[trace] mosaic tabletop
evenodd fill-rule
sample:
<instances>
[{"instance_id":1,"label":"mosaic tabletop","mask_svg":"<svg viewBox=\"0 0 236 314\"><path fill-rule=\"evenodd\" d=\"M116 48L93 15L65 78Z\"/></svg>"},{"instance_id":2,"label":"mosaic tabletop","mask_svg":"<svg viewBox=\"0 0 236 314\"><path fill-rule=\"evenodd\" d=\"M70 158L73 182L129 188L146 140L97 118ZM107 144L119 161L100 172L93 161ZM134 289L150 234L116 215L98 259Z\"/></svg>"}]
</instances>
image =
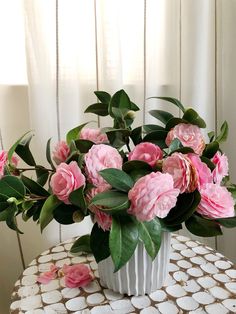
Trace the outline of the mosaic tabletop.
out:
<instances>
[{"instance_id":1,"label":"mosaic tabletop","mask_svg":"<svg viewBox=\"0 0 236 314\"><path fill-rule=\"evenodd\" d=\"M97 265L92 255L83 255L75 257L69 253L74 238L58 245L43 253L31 262L15 285L12 295L12 302L10 308L10 313L39 314L43 313L52 314L56 313L63 314L71 313L78 314L120 314L133 313L148 314L161 313L165 314L186 313L198 314L203 313L223 314L228 313L236 313L236 267L221 254L197 241L193 241L186 237L173 234L171 242L172 250L169 266L169 275L163 287L149 295L137 297L130 297L116 293L101 286L97 269ZM43 285L37 283L37 276L42 272L48 271L52 262L61 267L65 264L87 263L93 271L96 279L84 288L66 288L63 278L52 280L49 284Z\"/></svg>"}]
</instances>

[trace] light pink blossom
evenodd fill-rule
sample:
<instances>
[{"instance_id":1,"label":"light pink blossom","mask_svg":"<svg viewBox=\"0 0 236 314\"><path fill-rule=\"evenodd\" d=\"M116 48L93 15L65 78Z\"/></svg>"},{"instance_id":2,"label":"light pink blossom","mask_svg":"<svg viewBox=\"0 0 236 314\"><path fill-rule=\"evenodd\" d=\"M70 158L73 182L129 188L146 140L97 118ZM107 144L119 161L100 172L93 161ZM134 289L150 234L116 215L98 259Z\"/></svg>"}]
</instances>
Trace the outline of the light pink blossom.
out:
<instances>
[{"instance_id":1,"label":"light pink blossom","mask_svg":"<svg viewBox=\"0 0 236 314\"><path fill-rule=\"evenodd\" d=\"M69 196L71 192L77 189L85 184L85 178L80 169L78 165L75 161L73 161L69 163L71 164L62 163L57 167L56 172L56 173L52 175L50 185L51 185L53 194L57 196L57 198L67 204L70 204L69 200Z\"/></svg>"},{"instance_id":2,"label":"light pink blossom","mask_svg":"<svg viewBox=\"0 0 236 314\"><path fill-rule=\"evenodd\" d=\"M95 143L96 144L108 143L109 142L106 134L105 133L101 133L101 131L100 129L84 128L81 131L80 135L80 139L89 140Z\"/></svg>"},{"instance_id":3,"label":"light pink blossom","mask_svg":"<svg viewBox=\"0 0 236 314\"><path fill-rule=\"evenodd\" d=\"M128 158L128 160L139 160L143 161L147 163L151 166L153 167L156 163L158 160L162 159L163 155L162 151L159 146L152 143L146 142L144 142L139 144L129 153Z\"/></svg>"},{"instance_id":4,"label":"light pink blossom","mask_svg":"<svg viewBox=\"0 0 236 314\"><path fill-rule=\"evenodd\" d=\"M228 159L226 155L224 154L222 154L218 151L213 157L211 160L216 166L212 173L213 177L213 181L217 184L220 184L223 178L228 175L229 167L228 163Z\"/></svg>"},{"instance_id":5,"label":"light pink blossom","mask_svg":"<svg viewBox=\"0 0 236 314\"><path fill-rule=\"evenodd\" d=\"M114 168L121 169L122 167L122 158L119 153L116 149L110 146L103 144L99 144L97 145L93 145L85 156L86 172L88 176L88 180L93 184L96 186L107 184L107 183L102 177L99 173L101 170L109 168Z\"/></svg>"},{"instance_id":6,"label":"light pink blossom","mask_svg":"<svg viewBox=\"0 0 236 314\"><path fill-rule=\"evenodd\" d=\"M59 269L60 268L55 265L51 265L50 267L50 271L44 273L39 276L38 276L37 280L39 283L46 284L50 282L52 280L56 278L57 278L57 274Z\"/></svg>"},{"instance_id":7,"label":"light pink blossom","mask_svg":"<svg viewBox=\"0 0 236 314\"><path fill-rule=\"evenodd\" d=\"M167 135L166 140L166 144L169 146L171 144L172 140L176 138L180 140L180 141L184 147L189 147L193 149L195 153L201 155L205 147L205 142L203 136L199 127L195 125L190 124L180 123L170 130Z\"/></svg>"},{"instance_id":8,"label":"light pink blossom","mask_svg":"<svg viewBox=\"0 0 236 314\"><path fill-rule=\"evenodd\" d=\"M199 213L203 216L205 216L209 218L221 218L230 217L234 216L234 202L230 192L224 187L221 186L216 184L211 183L207 183L200 189L201 199L201 200L198 206L197 211Z\"/></svg>"},{"instance_id":9,"label":"light pink blossom","mask_svg":"<svg viewBox=\"0 0 236 314\"><path fill-rule=\"evenodd\" d=\"M197 174L198 180L197 178L198 184L197 183L198 188L199 188L205 184L208 183L212 183L212 176L211 171L205 163L201 161L200 157L198 155L190 153L190 154L187 155L189 159L190 159L192 164L195 168L197 172Z\"/></svg>"},{"instance_id":10,"label":"light pink blossom","mask_svg":"<svg viewBox=\"0 0 236 314\"><path fill-rule=\"evenodd\" d=\"M98 226L104 230L102 231L105 231L110 230L112 223L112 216L102 211L101 210L102 206L91 204L89 206L90 211L94 214L94 222L97 222ZM90 189L86 196L86 197L89 203L96 194L104 192L110 189L110 186L108 185L101 185L101 186Z\"/></svg>"},{"instance_id":11,"label":"light pink blossom","mask_svg":"<svg viewBox=\"0 0 236 314\"><path fill-rule=\"evenodd\" d=\"M186 154L179 153L175 153L163 160L163 168L162 166L163 173L168 173L173 177L174 183L174 187L179 189L181 194L182 193L187 192L192 192L197 188L198 184L198 174L196 169L193 165L191 161Z\"/></svg>"},{"instance_id":12,"label":"light pink blossom","mask_svg":"<svg viewBox=\"0 0 236 314\"><path fill-rule=\"evenodd\" d=\"M53 157L53 159L57 165L58 165L63 162L65 162L68 157L70 153L70 151L69 147L65 141L61 141L56 144L56 145L52 155Z\"/></svg>"},{"instance_id":13,"label":"light pink blossom","mask_svg":"<svg viewBox=\"0 0 236 314\"><path fill-rule=\"evenodd\" d=\"M69 266L65 264L62 269L63 274L64 272L65 279L65 283L66 287L70 288L83 287L84 287L90 283L94 278L94 276L90 269L87 265L83 264L77 264L70 266Z\"/></svg>"},{"instance_id":14,"label":"light pink blossom","mask_svg":"<svg viewBox=\"0 0 236 314\"><path fill-rule=\"evenodd\" d=\"M0 179L3 177L4 173L4 168L7 162L7 152L3 150L1 151L0 152Z\"/></svg>"},{"instance_id":15,"label":"light pink blossom","mask_svg":"<svg viewBox=\"0 0 236 314\"><path fill-rule=\"evenodd\" d=\"M174 184L173 179L170 174L164 174L160 172L153 172L149 174L140 178L129 192L128 197L131 202L131 206L128 211L131 214L135 216L138 220L143 221L149 221L156 217L163 218L167 216L169 212L176 204L179 193L179 189L174 188Z\"/></svg>"}]
</instances>

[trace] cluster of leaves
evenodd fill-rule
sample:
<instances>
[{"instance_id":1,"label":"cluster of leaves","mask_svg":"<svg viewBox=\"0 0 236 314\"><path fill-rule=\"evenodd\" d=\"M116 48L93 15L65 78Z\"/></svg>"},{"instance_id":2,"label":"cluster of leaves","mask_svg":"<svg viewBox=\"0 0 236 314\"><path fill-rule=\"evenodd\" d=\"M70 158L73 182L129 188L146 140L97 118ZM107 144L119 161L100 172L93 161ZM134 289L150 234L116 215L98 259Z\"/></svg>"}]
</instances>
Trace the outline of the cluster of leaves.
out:
<instances>
[{"instance_id":1,"label":"cluster of leaves","mask_svg":"<svg viewBox=\"0 0 236 314\"><path fill-rule=\"evenodd\" d=\"M104 231L95 223L90 236L86 235L80 238L74 243L71 252L75 254L82 251L92 251L98 262L111 255L115 266L115 271L121 268L131 257L139 241L143 242L148 253L153 260L157 254L161 243L161 236L163 231L176 231L182 228L183 222L189 231L196 235L204 237L222 235L221 226L229 228L236 226L236 217L220 219L207 219L196 213L196 209L201 199L200 193L196 190L191 193L179 194L176 205L164 219L156 218L148 222L140 222L126 212L130 206L128 192L139 178L159 169L157 164L154 168L142 161L127 161L127 153L130 149L130 143L136 145L142 142L152 142L162 148L165 157L175 152L186 154L194 151L188 147L184 147L178 139L174 139L168 148L165 142L166 137L171 128L180 123L190 123L202 128L207 127L204 121L194 109L185 109L178 99L167 97L155 97L165 102L169 102L178 107L182 113L182 117L178 118L163 110L151 110L150 114L160 122L160 124L149 124L132 128L135 112L139 110L138 106L131 101L123 89L112 96L106 92L100 91L95 92L99 102L89 106L85 112L93 113L99 116L110 116L113 120L113 127L101 129L106 134L111 145L119 151L124 161L122 170L110 168L100 171L101 176L112 186L111 190L97 194L92 200L92 204L100 207L103 212L112 215L112 226L110 231ZM49 186L51 175L55 172L56 168L51 158L50 143L49 139L46 149L46 155L50 168L46 168L36 163L29 146L32 137L25 133L10 149L8 153L9 163L5 170L5 175L0 181L0 221L5 221L9 227L19 232L15 217L21 213L25 221L31 218L39 223L42 230L54 219L63 225L81 221L89 212L85 195L92 186L88 184L72 192L69 197L70 205L64 203L51 193ZM66 141L70 148L70 155L65 162L76 161L83 172L84 162L84 156L94 143L88 140L80 139L80 133L86 123L69 130L66 136ZM210 160L219 149L220 143L226 140L228 132L228 124L224 122L218 136L212 132L208 133L209 141L201 157L202 161L212 170L216 167ZM30 168L16 169L11 161L15 152ZM236 186L225 180L225 185L232 194L236 196ZM35 169L36 179L30 178L24 175L27 169Z\"/></svg>"}]
</instances>

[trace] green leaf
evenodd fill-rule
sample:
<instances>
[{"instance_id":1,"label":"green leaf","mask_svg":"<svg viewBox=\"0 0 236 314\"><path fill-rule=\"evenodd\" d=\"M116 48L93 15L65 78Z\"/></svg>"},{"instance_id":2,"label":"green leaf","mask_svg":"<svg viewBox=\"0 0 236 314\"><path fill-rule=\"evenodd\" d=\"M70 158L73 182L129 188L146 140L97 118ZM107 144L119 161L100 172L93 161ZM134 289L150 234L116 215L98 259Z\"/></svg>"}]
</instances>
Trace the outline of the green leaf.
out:
<instances>
[{"instance_id":1,"label":"green leaf","mask_svg":"<svg viewBox=\"0 0 236 314\"><path fill-rule=\"evenodd\" d=\"M90 235L87 234L80 237L75 241L70 250L70 253L75 255L82 252L89 253L91 253L92 252L90 246Z\"/></svg>"},{"instance_id":2,"label":"green leaf","mask_svg":"<svg viewBox=\"0 0 236 314\"><path fill-rule=\"evenodd\" d=\"M125 172L129 174L132 179L136 182L139 178L152 172L153 170L151 166L145 162L143 161L136 160L132 160L124 163L122 168Z\"/></svg>"},{"instance_id":3,"label":"green leaf","mask_svg":"<svg viewBox=\"0 0 236 314\"><path fill-rule=\"evenodd\" d=\"M175 127L177 125L181 123L186 123L184 124L189 123L185 120L180 118L175 117L171 119L167 122L166 126L166 130L168 131Z\"/></svg>"},{"instance_id":4,"label":"green leaf","mask_svg":"<svg viewBox=\"0 0 236 314\"><path fill-rule=\"evenodd\" d=\"M105 208L105 207L100 208L101 211L111 215L115 215L120 214L125 215L127 214L127 210L130 208L130 204L131 204L128 198L128 196L125 202L121 204L114 207Z\"/></svg>"},{"instance_id":5,"label":"green leaf","mask_svg":"<svg viewBox=\"0 0 236 314\"><path fill-rule=\"evenodd\" d=\"M216 165L209 159L207 157L201 156L200 158L202 162L203 162L208 166L211 171L215 169Z\"/></svg>"},{"instance_id":6,"label":"green leaf","mask_svg":"<svg viewBox=\"0 0 236 314\"><path fill-rule=\"evenodd\" d=\"M41 166L36 166L36 167L37 183L42 186L44 186L48 179L49 175L49 171L43 167Z\"/></svg>"},{"instance_id":7,"label":"green leaf","mask_svg":"<svg viewBox=\"0 0 236 314\"><path fill-rule=\"evenodd\" d=\"M165 130L166 129L161 126L153 124L146 124L148 125L143 125L143 128L146 133L147 133L160 130L165 131Z\"/></svg>"},{"instance_id":8,"label":"green leaf","mask_svg":"<svg viewBox=\"0 0 236 314\"><path fill-rule=\"evenodd\" d=\"M66 137L66 141L69 146L70 144L73 140L75 140L79 139L79 136L81 131L86 124L87 124L89 123L85 123L83 124L78 126L72 129L67 133Z\"/></svg>"},{"instance_id":9,"label":"green leaf","mask_svg":"<svg viewBox=\"0 0 236 314\"><path fill-rule=\"evenodd\" d=\"M181 194L178 196L176 206L170 210L170 211L166 218L162 219L166 225L179 225L185 221L190 217L192 216L200 202L201 198L200 194L197 189L194 192L190 193L185 193Z\"/></svg>"},{"instance_id":10,"label":"green leaf","mask_svg":"<svg viewBox=\"0 0 236 314\"><path fill-rule=\"evenodd\" d=\"M129 130L125 129L114 129L110 131L107 131L106 133L109 141L112 146L119 149L120 148L123 146L128 143L130 134L131 133Z\"/></svg>"},{"instance_id":11,"label":"green leaf","mask_svg":"<svg viewBox=\"0 0 236 314\"><path fill-rule=\"evenodd\" d=\"M217 141L218 143L225 142L227 140L229 129L228 124L225 120L220 129L220 134L217 136L215 141Z\"/></svg>"},{"instance_id":12,"label":"green leaf","mask_svg":"<svg viewBox=\"0 0 236 314\"><path fill-rule=\"evenodd\" d=\"M17 140L9 150L8 153L8 160L11 164L11 160L14 153L17 147L21 142L26 135L30 133L30 132L31 131L27 132Z\"/></svg>"},{"instance_id":13,"label":"green leaf","mask_svg":"<svg viewBox=\"0 0 236 314\"><path fill-rule=\"evenodd\" d=\"M215 141L213 142L212 142L206 145L205 149L204 150L202 155L205 157L209 158L210 159L212 158L219 149L219 143Z\"/></svg>"},{"instance_id":14,"label":"green leaf","mask_svg":"<svg viewBox=\"0 0 236 314\"><path fill-rule=\"evenodd\" d=\"M189 231L195 235L203 237L211 237L219 235L222 235L222 232L220 227L218 223L213 220L206 219L197 215L194 215L188 219L185 223L186 227Z\"/></svg>"},{"instance_id":15,"label":"green leaf","mask_svg":"<svg viewBox=\"0 0 236 314\"><path fill-rule=\"evenodd\" d=\"M170 144L170 145L168 149L168 154L170 154L181 148L183 148L183 146L180 140L176 138L174 138Z\"/></svg>"},{"instance_id":16,"label":"green leaf","mask_svg":"<svg viewBox=\"0 0 236 314\"><path fill-rule=\"evenodd\" d=\"M6 221L8 216L9 206L9 204L6 205L8 205L6 209L0 212L0 221Z\"/></svg>"},{"instance_id":17,"label":"green leaf","mask_svg":"<svg viewBox=\"0 0 236 314\"><path fill-rule=\"evenodd\" d=\"M99 173L106 181L108 183L114 188L121 191L127 192L132 188L134 183L131 177L125 172L121 170L114 168L109 168L107 169L106 169L99 171Z\"/></svg>"},{"instance_id":18,"label":"green leaf","mask_svg":"<svg viewBox=\"0 0 236 314\"><path fill-rule=\"evenodd\" d=\"M109 113L112 117L115 117L114 113L113 108L125 109L128 110L126 111L131 110L131 102L127 94L124 90L119 90L121 91L116 92L112 97L110 101L108 109Z\"/></svg>"},{"instance_id":19,"label":"green leaf","mask_svg":"<svg viewBox=\"0 0 236 314\"><path fill-rule=\"evenodd\" d=\"M223 226L227 228L232 228L236 227L236 216L232 217L224 218L218 218L214 220L219 223Z\"/></svg>"},{"instance_id":20,"label":"green leaf","mask_svg":"<svg viewBox=\"0 0 236 314\"><path fill-rule=\"evenodd\" d=\"M184 113L185 111L185 109L181 102L177 99L176 98L168 97L151 97L147 99L152 99L154 98L159 99L172 103L176 106Z\"/></svg>"},{"instance_id":21,"label":"green leaf","mask_svg":"<svg viewBox=\"0 0 236 314\"><path fill-rule=\"evenodd\" d=\"M208 133L208 137L210 142L212 142L213 141L215 136L215 133L216 132L212 131Z\"/></svg>"},{"instance_id":22,"label":"green leaf","mask_svg":"<svg viewBox=\"0 0 236 314\"><path fill-rule=\"evenodd\" d=\"M150 116L151 115L162 122L162 123L166 125L169 120L174 117L173 115L168 112L161 110L153 110L149 111Z\"/></svg>"},{"instance_id":23,"label":"green leaf","mask_svg":"<svg viewBox=\"0 0 236 314\"><path fill-rule=\"evenodd\" d=\"M60 203L59 206L54 209L53 213L53 217L58 223L66 225L72 224L75 222L74 219L74 213L79 209L72 205L68 205L64 203ZM84 215L81 211L81 216L84 217Z\"/></svg>"},{"instance_id":24,"label":"green leaf","mask_svg":"<svg viewBox=\"0 0 236 314\"><path fill-rule=\"evenodd\" d=\"M89 150L94 144L94 142L87 140L81 139L77 139L79 140L75 140L75 144L77 148L80 152L81 153L87 153Z\"/></svg>"},{"instance_id":25,"label":"green leaf","mask_svg":"<svg viewBox=\"0 0 236 314\"><path fill-rule=\"evenodd\" d=\"M22 160L27 164L31 166L35 166L36 164L32 154L29 147L30 142L33 136L31 135L25 139L21 140L21 142L16 146L15 151Z\"/></svg>"},{"instance_id":26,"label":"green leaf","mask_svg":"<svg viewBox=\"0 0 236 314\"><path fill-rule=\"evenodd\" d=\"M162 228L160 223L159 220L154 219L150 221L140 222L139 223L139 236L142 241L144 244L146 250L150 257L154 260L159 250L161 243Z\"/></svg>"},{"instance_id":27,"label":"green leaf","mask_svg":"<svg viewBox=\"0 0 236 314\"><path fill-rule=\"evenodd\" d=\"M95 223L92 229L90 237L90 246L93 254L97 263L98 263L103 260L110 256L109 241L109 231L104 231L99 227L98 227L97 223Z\"/></svg>"},{"instance_id":28,"label":"green leaf","mask_svg":"<svg viewBox=\"0 0 236 314\"><path fill-rule=\"evenodd\" d=\"M84 186L81 186L81 187L75 190L71 193L70 193L69 197L69 201L73 204L77 206L85 211L86 211L87 207L87 206L84 195Z\"/></svg>"},{"instance_id":29,"label":"green leaf","mask_svg":"<svg viewBox=\"0 0 236 314\"><path fill-rule=\"evenodd\" d=\"M191 124L196 125L201 128L205 128L206 127L206 123L205 122L198 114L194 109L190 108L186 110L182 118L187 121Z\"/></svg>"},{"instance_id":30,"label":"green leaf","mask_svg":"<svg viewBox=\"0 0 236 314\"><path fill-rule=\"evenodd\" d=\"M175 232L182 229L182 224L176 225L170 225L164 224L166 223L162 220L164 219L159 219L160 222L162 227L162 230L168 232Z\"/></svg>"},{"instance_id":31,"label":"green leaf","mask_svg":"<svg viewBox=\"0 0 236 314\"><path fill-rule=\"evenodd\" d=\"M18 228L16 218L15 216L18 210L18 209L15 203L11 203L11 204L7 210L8 210L6 221L7 226L11 229L16 231L21 234L23 234Z\"/></svg>"},{"instance_id":32,"label":"green leaf","mask_svg":"<svg viewBox=\"0 0 236 314\"><path fill-rule=\"evenodd\" d=\"M42 232L45 227L50 223L53 218L53 211L62 203L60 200L59 201L55 195L50 195L45 201L40 213L39 220L41 231Z\"/></svg>"},{"instance_id":33,"label":"green leaf","mask_svg":"<svg viewBox=\"0 0 236 314\"><path fill-rule=\"evenodd\" d=\"M95 197L91 200L91 204L102 206L106 207L111 208L123 205L124 204L127 202L128 198L127 194L121 192L115 191L108 191L100 193L99 193L95 195Z\"/></svg>"},{"instance_id":34,"label":"green leaf","mask_svg":"<svg viewBox=\"0 0 236 314\"><path fill-rule=\"evenodd\" d=\"M137 105L132 102L131 103L131 108L130 109L134 111L139 111L140 109Z\"/></svg>"},{"instance_id":35,"label":"green leaf","mask_svg":"<svg viewBox=\"0 0 236 314\"><path fill-rule=\"evenodd\" d=\"M104 91L95 91L94 93L101 102L108 105L111 99L111 95L108 93Z\"/></svg>"},{"instance_id":36,"label":"green leaf","mask_svg":"<svg viewBox=\"0 0 236 314\"><path fill-rule=\"evenodd\" d=\"M87 107L87 109L83 112L88 113L93 113L99 116L107 116L109 114L108 111L108 104L102 103L95 103Z\"/></svg>"},{"instance_id":37,"label":"green leaf","mask_svg":"<svg viewBox=\"0 0 236 314\"><path fill-rule=\"evenodd\" d=\"M11 197L13 197L17 199L22 199L25 195L26 192L23 184L19 178L13 176L7 175L0 180L0 194L2 197L5 200Z\"/></svg>"},{"instance_id":38,"label":"green leaf","mask_svg":"<svg viewBox=\"0 0 236 314\"><path fill-rule=\"evenodd\" d=\"M149 133L143 138L142 142L149 142L153 143L157 145L162 149L167 147L166 143L165 142L166 137L168 132L166 131L158 130Z\"/></svg>"},{"instance_id":39,"label":"green leaf","mask_svg":"<svg viewBox=\"0 0 236 314\"><path fill-rule=\"evenodd\" d=\"M109 239L109 245L112 259L115 267L114 272L118 271L121 267L125 265L132 256L137 246L139 237L138 226L129 216L124 217L120 216L113 216L111 229Z\"/></svg>"},{"instance_id":40,"label":"green leaf","mask_svg":"<svg viewBox=\"0 0 236 314\"><path fill-rule=\"evenodd\" d=\"M131 132L130 136L134 144L135 145L139 144L142 140L142 127L138 127L134 129Z\"/></svg>"},{"instance_id":41,"label":"green leaf","mask_svg":"<svg viewBox=\"0 0 236 314\"><path fill-rule=\"evenodd\" d=\"M55 169L55 167L51 158L51 151L50 146L51 142L51 138L47 141L46 150L46 157L48 162L51 166L54 171Z\"/></svg>"},{"instance_id":42,"label":"green leaf","mask_svg":"<svg viewBox=\"0 0 236 314\"><path fill-rule=\"evenodd\" d=\"M31 193L40 196L44 196L48 197L50 195L48 191L46 190L39 184L33 180L23 175L21 175L21 179L24 185L28 188Z\"/></svg>"}]
</instances>

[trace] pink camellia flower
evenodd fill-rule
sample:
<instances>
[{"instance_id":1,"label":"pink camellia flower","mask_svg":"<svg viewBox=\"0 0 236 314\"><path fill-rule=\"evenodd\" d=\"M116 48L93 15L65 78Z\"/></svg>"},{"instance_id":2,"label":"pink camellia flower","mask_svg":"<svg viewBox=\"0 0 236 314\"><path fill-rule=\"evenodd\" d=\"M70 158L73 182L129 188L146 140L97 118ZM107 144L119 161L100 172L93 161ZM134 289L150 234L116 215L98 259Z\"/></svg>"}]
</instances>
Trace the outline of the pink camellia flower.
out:
<instances>
[{"instance_id":1,"label":"pink camellia flower","mask_svg":"<svg viewBox=\"0 0 236 314\"><path fill-rule=\"evenodd\" d=\"M87 265L83 264L77 264L70 266L64 264L62 271L64 273L65 277L65 283L66 287L70 288L83 287L84 287L90 283L94 278L94 276L90 269Z\"/></svg>"},{"instance_id":2,"label":"pink camellia flower","mask_svg":"<svg viewBox=\"0 0 236 314\"><path fill-rule=\"evenodd\" d=\"M65 162L68 157L70 153L70 150L66 142L65 141L61 141L56 144L56 145L52 155L53 155L53 159L57 165L58 165L63 162Z\"/></svg>"},{"instance_id":3,"label":"pink camellia flower","mask_svg":"<svg viewBox=\"0 0 236 314\"><path fill-rule=\"evenodd\" d=\"M112 223L112 216L102 211L101 210L102 206L94 205L95 204L90 204L89 207L90 211L94 214L94 222L97 222L98 226L104 230L102 231L106 231L110 230ZM110 189L110 185L107 184L105 185L106 184L90 189L86 196L86 197L89 203L91 200L96 194L101 193Z\"/></svg>"},{"instance_id":4,"label":"pink camellia flower","mask_svg":"<svg viewBox=\"0 0 236 314\"><path fill-rule=\"evenodd\" d=\"M3 150L1 151L0 152L0 179L3 177L4 173L4 168L7 162L7 152Z\"/></svg>"},{"instance_id":5,"label":"pink camellia flower","mask_svg":"<svg viewBox=\"0 0 236 314\"><path fill-rule=\"evenodd\" d=\"M146 142L144 142L139 144L129 153L128 158L128 160L139 160L143 161L147 163L151 166L153 167L156 163L158 160L162 159L163 155L162 151L159 146L156 145L152 143Z\"/></svg>"},{"instance_id":6,"label":"pink camellia flower","mask_svg":"<svg viewBox=\"0 0 236 314\"><path fill-rule=\"evenodd\" d=\"M96 144L109 143L107 135L103 133L102 134L100 129L84 128L83 130L82 128L80 135L80 139L89 140L95 143Z\"/></svg>"},{"instance_id":7,"label":"pink camellia flower","mask_svg":"<svg viewBox=\"0 0 236 314\"><path fill-rule=\"evenodd\" d=\"M122 158L119 153L116 149L110 146L103 144L99 144L97 145L93 145L85 156L86 172L88 176L88 180L93 184L96 186L107 184L107 183L102 177L99 173L101 170L109 168L114 168L121 169L122 167Z\"/></svg>"},{"instance_id":8,"label":"pink camellia flower","mask_svg":"<svg viewBox=\"0 0 236 314\"><path fill-rule=\"evenodd\" d=\"M169 146L173 139L177 138L178 139L179 139L184 147L189 147L193 149L195 153L201 155L205 147L205 142L203 136L199 127L195 125L190 124L180 123L170 130L167 135L166 140L166 144Z\"/></svg>"},{"instance_id":9,"label":"pink camellia flower","mask_svg":"<svg viewBox=\"0 0 236 314\"><path fill-rule=\"evenodd\" d=\"M85 178L80 169L78 165L75 161L73 161L69 163L71 164L62 163L57 167L56 172L56 173L52 175L50 185L51 185L53 194L55 194L59 200L63 200L62 201L67 204L70 204L69 200L69 196L71 192L77 189L85 184Z\"/></svg>"},{"instance_id":10,"label":"pink camellia flower","mask_svg":"<svg viewBox=\"0 0 236 314\"><path fill-rule=\"evenodd\" d=\"M212 183L212 176L211 171L205 163L201 161L200 157L198 155L190 153L187 156L191 161L192 164L195 168L197 172L198 180L198 188L199 188L205 184L208 183Z\"/></svg>"},{"instance_id":11,"label":"pink camellia flower","mask_svg":"<svg viewBox=\"0 0 236 314\"><path fill-rule=\"evenodd\" d=\"M57 278L57 274L59 269L60 268L54 265L51 265L50 267L50 271L44 273L39 276L38 276L37 280L39 283L46 284L50 282L52 280L56 278Z\"/></svg>"},{"instance_id":12,"label":"pink camellia flower","mask_svg":"<svg viewBox=\"0 0 236 314\"><path fill-rule=\"evenodd\" d=\"M149 221L156 217L162 218L166 217L169 212L176 204L179 193L179 189L174 188L174 184L172 176L168 174L164 174L160 172L153 172L140 178L129 192L128 197L131 202L131 206L128 211L131 214L135 216L138 220L143 221Z\"/></svg>"},{"instance_id":13,"label":"pink camellia flower","mask_svg":"<svg viewBox=\"0 0 236 314\"><path fill-rule=\"evenodd\" d=\"M177 153L174 153L170 156L163 160L163 165L162 169L163 173L168 173L173 177L174 183L174 187L179 189L181 194L182 193L187 192L192 192L197 188L198 184L198 174L196 169L187 155L180 153L175 152Z\"/></svg>"},{"instance_id":14,"label":"pink camellia flower","mask_svg":"<svg viewBox=\"0 0 236 314\"><path fill-rule=\"evenodd\" d=\"M231 195L231 194L226 188L216 184L211 183L207 183L200 189L201 199L201 200L198 206L197 211L199 213L203 216L205 216L209 218L221 218L230 217L234 216L234 201Z\"/></svg>"},{"instance_id":15,"label":"pink camellia flower","mask_svg":"<svg viewBox=\"0 0 236 314\"><path fill-rule=\"evenodd\" d=\"M213 157L211 160L216 166L212 173L213 177L213 181L217 184L220 184L223 178L224 177L228 175L229 168L228 163L228 159L226 155L219 152L217 152Z\"/></svg>"}]
</instances>

